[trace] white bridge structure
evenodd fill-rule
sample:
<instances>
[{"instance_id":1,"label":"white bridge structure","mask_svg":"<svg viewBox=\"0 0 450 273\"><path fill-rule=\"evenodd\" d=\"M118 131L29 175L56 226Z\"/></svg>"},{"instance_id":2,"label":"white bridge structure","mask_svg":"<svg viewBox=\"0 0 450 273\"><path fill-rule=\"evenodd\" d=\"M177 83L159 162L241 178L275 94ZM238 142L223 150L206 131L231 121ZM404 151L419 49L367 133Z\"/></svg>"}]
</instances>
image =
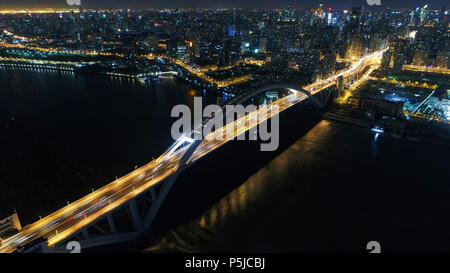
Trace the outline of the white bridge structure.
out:
<instances>
[{"instance_id":1,"label":"white bridge structure","mask_svg":"<svg viewBox=\"0 0 450 273\"><path fill-rule=\"evenodd\" d=\"M158 158L147 164L41 219L36 222L22 228L20 232L4 240L0 248L0 252L69 252L66 247L68 241L78 241L83 249L133 240L137 238L150 229L161 206L180 173L202 157L262 122L261 116L267 119L307 99L319 108L326 103L328 96L321 96L320 92L336 85L337 79L341 76L345 78L352 77L357 74L362 75L366 68L379 65L383 50L371 54L354 63L348 68L335 74L329 78L302 88L289 83L277 83L265 85L255 89L233 102L233 104L240 104L252 97L270 90L279 89L285 89L289 91L287 95L268 105L237 119L214 131L210 134L222 135L222 138L208 137L202 140L195 140L192 136L195 130L200 130L204 128L195 128L192 132L181 137ZM119 226L128 216L131 228L125 230ZM229 126L237 128L232 135L226 133ZM238 124L245 124L245 126L235 126Z\"/></svg>"}]
</instances>

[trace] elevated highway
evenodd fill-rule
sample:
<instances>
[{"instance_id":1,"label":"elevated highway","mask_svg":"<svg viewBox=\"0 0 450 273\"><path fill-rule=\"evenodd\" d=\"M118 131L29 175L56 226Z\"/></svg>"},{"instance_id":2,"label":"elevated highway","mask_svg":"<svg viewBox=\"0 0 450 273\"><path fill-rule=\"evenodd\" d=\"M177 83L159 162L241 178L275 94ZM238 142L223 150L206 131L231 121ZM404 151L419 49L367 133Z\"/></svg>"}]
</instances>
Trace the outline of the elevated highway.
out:
<instances>
[{"instance_id":1,"label":"elevated highway","mask_svg":"<svg viewBox=\"0 0 450 273\"><path fill-rule=\"evenodd\" d=\"M155 160L89 194L84 197L25 227L17 234L4 240L0 248L0 252L13 252L38 239L44 240L39 246L41 251L67 252L62 243L81 233L82 241L82 247L89 247L125 241L135 238L144 231L149 229L159 209L179 174L196 161L262 122L302 101L311 98L316 105L320 106L320 102L316 101L312 96L335 84L340 76L347 77L360 73L370 66L379 64L383 51L379 51L369 55L354 63L347 69L343 70L328 78L304 87L299 87L286 83L269 84L255 89L234 103L239 104L256 95L269 90L282 88L290 91L288 95L270 104L233 121L212 132L203 140L194 140L190 134L180 137L168 150ZM135 231L124 233L117 232L112 213L124 206L128 206ZM88 228L103 220L108 222L109 232L99 237L94 237L89 234ZM149 209L145 211L140 211L136 202L136 198L143 195L148 196L149 204ZM230 127L233 134L228 134Z\"/></svg>"}]
</instances>

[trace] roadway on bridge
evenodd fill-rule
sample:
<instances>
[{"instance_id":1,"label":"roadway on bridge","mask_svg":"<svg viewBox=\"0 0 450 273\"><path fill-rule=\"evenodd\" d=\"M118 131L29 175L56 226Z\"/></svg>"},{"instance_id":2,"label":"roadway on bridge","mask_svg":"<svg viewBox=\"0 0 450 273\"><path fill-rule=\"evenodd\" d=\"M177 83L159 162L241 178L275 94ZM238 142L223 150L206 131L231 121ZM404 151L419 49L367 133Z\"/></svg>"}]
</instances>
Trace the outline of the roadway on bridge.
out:
<instances>
[{"instance_id":1,"label":"roadway on bridge","mask_svg":"<svg viewBox=\"0 0 450 273\"><path fill-rule=\"evenodd\" d=\"M55 245L77 232L81 229L145 191L161 182L178 170L180 161L190 144L186 144L174 152L166 152L156 160L124 176L43 218L36 222L23 228L19 233L5 240L0 248L0 252L13 252L18 248L38 238L46 238L50 246ZM197 160L263 121L260 117L268 118L308 98L304 93L291 89L291 94L236 120L213 132L205 138L190 158L188 164ZM343 70L324 80L302 87L313 95L335 84L339 76L347 77L361 72L368 66L379 64L382 54L386 50L382 50L369 55L352 64L350 68ZM233 135L228 133L230 128L237 128L237 130L231 129ZM278 106L278 111L274 111L273 106ZM179 138L178 143L185 140Z\"/></svg>"}]
</instances>

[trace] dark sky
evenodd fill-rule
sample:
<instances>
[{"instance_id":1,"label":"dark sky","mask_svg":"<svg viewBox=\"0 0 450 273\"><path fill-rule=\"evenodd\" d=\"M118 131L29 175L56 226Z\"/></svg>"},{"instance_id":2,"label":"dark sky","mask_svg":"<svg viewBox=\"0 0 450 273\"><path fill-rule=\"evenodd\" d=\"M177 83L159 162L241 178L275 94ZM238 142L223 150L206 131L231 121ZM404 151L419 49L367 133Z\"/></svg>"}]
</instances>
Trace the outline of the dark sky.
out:
<instances>
[{"instance_id":1,"label":"dark sky","mask_svg":"<svg viewBox=\"0 0 450 273\"><path fill-rule=\"evenodd\" d=\"M191 7L194 5L197 7L208 7L212 8L221 7L260 8L285 7L290 3L293 7L302 8L314 7L321 3L327 6L338 8L348 8L354 6L366 5L366 0L285 0L81 0L83 6L94 8L123 8L127 7L132 8L141 7L158 8ZM66 0L0 0L0 8L31 8L54 7L67 7ZM383 6L387 5L394 8L423 6L427 4L432 8L441 9L449 0L430 0L426 1L420 0L380 0Z\"/></svg>"}]
</instances>

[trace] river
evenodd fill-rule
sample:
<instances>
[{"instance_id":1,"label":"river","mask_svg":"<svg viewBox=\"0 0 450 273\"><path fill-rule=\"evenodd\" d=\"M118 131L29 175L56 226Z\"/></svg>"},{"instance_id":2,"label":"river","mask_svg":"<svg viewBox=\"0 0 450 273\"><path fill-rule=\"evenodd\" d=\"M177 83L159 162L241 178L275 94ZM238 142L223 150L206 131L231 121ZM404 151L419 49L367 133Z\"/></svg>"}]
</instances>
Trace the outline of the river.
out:
<instances>
[{"instance_id":1,"label":"river","mask_svg":"<svg viewBox=\"0 0 450 273\"><path fill-rule=\"evenodd\" d=\"M154 226L159 232L131 248L149 252L184 251L293 252L364 251L368 241L378 241L384 251L450 251L450 202L450 182L448 178L449 148L435 145L398 139L385 135L377 135L365 129L308 115L293 110L282 116L280 149L272 153L259 152L259 145L245 142L228 144L197 164L183 175L169 195ZM101 178L76 181L83 190L72 197L84 194L93 185L100 187L116 176L122 175L158 156L171 144L170 127L174 119L170 118L170 109L177 104L192 104L192 97L202 94L171 79L163 79L159 86L153 86L137 81L100 75L74 74L70 72L22 70L0 67L0 115L13 118L27 134L53 137L71 149L74 157L101 174ZM20 183L22 191L11 191L9 199L0 199L0 207L17 208L13 201L32 194L26 183L40 183L28 181ZM76 184L68 186L63 179L45 182L58 192L76 191ZM64 201L53 195L32 200L37 208L41 203L51 207ZM31 204L16 202L20 216ZM0 184L15 184L9 177ZM205 98L209 102L216 101L213 96ZM48 172L59 172L57 168Z\"/></svg>"}]
</instances>

